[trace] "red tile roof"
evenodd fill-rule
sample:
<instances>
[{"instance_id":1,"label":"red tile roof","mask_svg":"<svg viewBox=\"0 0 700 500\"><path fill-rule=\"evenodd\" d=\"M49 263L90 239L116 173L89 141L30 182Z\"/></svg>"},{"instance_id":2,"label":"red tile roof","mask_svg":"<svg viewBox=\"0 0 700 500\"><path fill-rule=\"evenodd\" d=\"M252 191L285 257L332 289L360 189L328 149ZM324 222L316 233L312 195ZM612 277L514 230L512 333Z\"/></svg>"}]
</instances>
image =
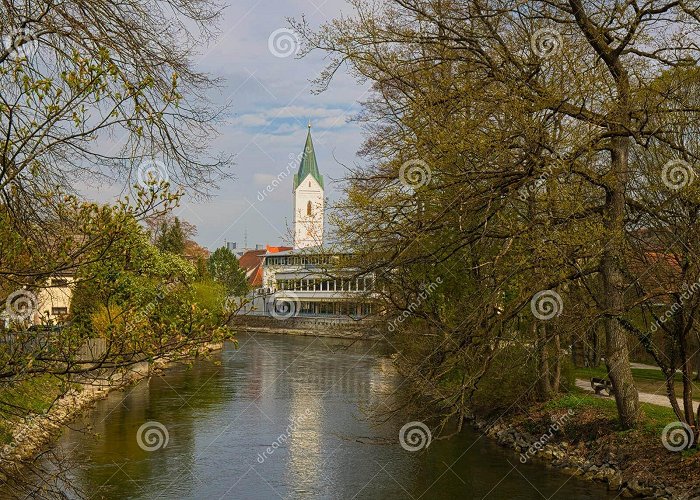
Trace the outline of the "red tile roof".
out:
<instances>
[{"instance_id":1,"label":"red tile roof","mask_svg":"<svg viewBox=\"0 0 700 500\"><path fill-rule=\"evenodd\" d=\"M277 253L285 251L288 251L293 249L293 247L279 246L274 246L266 245L267 252L270 253Z\"/></svg>"},{"instance_id":2,"label":"red tile roof","mask_svg":"<svg viewBox=\"0 0 700 500\"><path fill-rule=\"evenodd\" d=\"M266 253L277 253L285 251L292 250L292 247L266 245L266 249L262 250L247 250L239 259L239 265L245 272L249 285L253 287L261 287L263 274L262 269L262 264Z\"/></svg>"},{"instance_id":3,"label":"red tile roof","mask_svg":"<svg viewBox=\"0 0 700 500\"><path fill-rule=\"evenodd\" d=\"M267 251L268 250L247 250L239 259L239 265L245 272L249 285L256 287L262 286L262 266L263 258Z\"/></svg>"}]
</instances>

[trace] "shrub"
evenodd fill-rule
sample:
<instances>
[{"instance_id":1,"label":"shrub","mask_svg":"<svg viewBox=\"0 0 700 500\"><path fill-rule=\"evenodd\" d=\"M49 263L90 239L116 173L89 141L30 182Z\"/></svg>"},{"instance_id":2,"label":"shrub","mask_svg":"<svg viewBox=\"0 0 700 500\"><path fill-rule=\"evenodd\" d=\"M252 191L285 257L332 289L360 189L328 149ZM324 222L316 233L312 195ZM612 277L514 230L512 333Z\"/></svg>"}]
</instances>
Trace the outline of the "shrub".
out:
<instances>
[{"instance_id":1,"label":"shrub","mask_svg":"<svg viewBox=\"0 0 700 500\"><path fill-rule=\"evenodd\" d=\"M489 369L480 382L473 398L473 405L475 410L481 413L490 413L498 411L504 411L528 405L539 398L538 383L540 377L537 364L537 356L534 348L518 345L510 345L500 349L492 362ZM575 375L573 365L569 358L561 354L560 362L561 370L559 392L567 392L575 388ZM550 372L554 368L550 364Z\"/></svg>"}]
</instances>

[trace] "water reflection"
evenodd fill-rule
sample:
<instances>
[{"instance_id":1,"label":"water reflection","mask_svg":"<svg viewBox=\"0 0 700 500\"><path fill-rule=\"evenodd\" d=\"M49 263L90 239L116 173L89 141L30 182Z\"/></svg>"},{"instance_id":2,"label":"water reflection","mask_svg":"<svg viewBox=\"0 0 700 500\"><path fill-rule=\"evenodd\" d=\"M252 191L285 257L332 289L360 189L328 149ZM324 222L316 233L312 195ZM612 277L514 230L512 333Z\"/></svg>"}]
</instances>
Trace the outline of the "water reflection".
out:
<instances>
[{"instance_id":1,"label":"water reflection","mask_svg":"<svg viewBox=\"0 0 700 500\"><path fill-rule=\"evenodd\" d=\"M238 351L230 344L213 358L165 372L120 393L110 394L80 425L89 426L97 437L76 431L65 432L59 448L84 464L69 479L94 498L354 498L533 498L550 497L571 499L607 498L606 490L548 471L542 465L520 464L515 455L468 431L450 441L434 441L426 452L410 453L398 446L398 430L406 421L391 420L382 424L369 424L364 409L386 407L399 381L383 344L273 335L241 335ZM147 420L165 424L169 434L169 446L152 452L144 451L136 441L137 430Z\"/></svg>"}]
</instances>

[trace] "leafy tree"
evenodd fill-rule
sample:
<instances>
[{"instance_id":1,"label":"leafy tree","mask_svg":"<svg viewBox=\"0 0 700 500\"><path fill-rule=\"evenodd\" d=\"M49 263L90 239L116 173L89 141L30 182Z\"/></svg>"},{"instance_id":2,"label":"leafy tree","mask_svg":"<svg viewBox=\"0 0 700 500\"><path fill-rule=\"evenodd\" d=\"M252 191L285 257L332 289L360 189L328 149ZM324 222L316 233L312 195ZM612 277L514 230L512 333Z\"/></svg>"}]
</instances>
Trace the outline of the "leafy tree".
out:
<instances>
[{"instance_id":1,"label":"leafy tree","mask_svg":"<svg viewBox=\"0 0 700 500\"><path fill-rule=\"evenodd\" d=\"M157 190L164 184L201 191L201 186L211 186L211 178L221 178L230 163L230 156L208 152L207 142L216 135L215 127L220 110L203 97L216 84L213 78L196 70L191 57L202 43L208 43L220 8L207 0L149 2L138 0L125 5L111 0L79 0L68 5L48 0L32 2L4 2L0 18L0 150L0 214L7 215L2 228L13 231L23 240L22 255L11 259L16 249L0 258L0 277L10 282L9 291L31 285L59 272L75 272L84 251L112 237L78 230L84 225L83 212L75 209L71 188L82 178L121 182ZM104 146L118 136L113 148Z\"/></svg>"},{"instance_id":2,"label":"leafy tree","mask_svg":"<svg viewBox=\"0 0 700 500\"><path fill-rule=\"evenodd\" d=\"M350 64L355 75L374 84L362 118L369 136L362 151L369 163L349 173L346 196L338 208L339 239L359 253L358 270L377 273L379 288L391 313L412 312L398 365L416 382L414 386L444 405L446 417L464 417L472 395L493 361L499 345L517 343L536 347L543 396L550 392L562 371L547 360L562 356L559 322L574 322L576 312L588 315L578 325L601 325L605 335L605 359L622 425L631 428L639 422L639 401L629 362L630 347L648 342L648 332L635 328L632 320L639 310L638 297L630 291L637 283L631 269L632 241L639 228L637 189L645 175L659 186L663 163L644 168L634 160L654 147L658 158L700 159L696 150L670 124L696 120L697 104L658 82L665 70L689 65L700 58L695 40L700 30L700 8L693 3L658 0L645 3L583 2L579 0L514 2L494 0L483 2L447 2L440 0L387 0L380 3L352 0L358 15L332 21L316 32L303 22L293 23L309 50L329 51L332 63L318 80L324 89L342 64ZM558 315L544 319L530 312L532 302L541 291L559 295ZM427 300L418 301L422 288L440 276L447 279ZM644 209L656 219L662 205L653 204ZM420 335L427 330L441 341Z\"/></svg>"},{"instance_id":3,"label":"leafy tree","mask_svg":"<svg viewBox=\"0 0 700 500\"><path fill-rule=\"evenodd\" d=\"M212 253L208 260L208 269L211 276L215 281L222 283L229 294L237 296L242 296L246 294L249 288L244 271L240 268L237 257L226 247L220 247Z\"/></svg>"},{"instance_id":4,"label":"leafy tree","mask_svg":"<svg viewBox=\"0 0 700 500\"><path fill-rule=\"evenodd\" d=\"M19 288L38 288L58 272L78 276L77 321L40 346L27 331L15 331L17 344L0 346L0 379L13 384L48 375L61 381L68 389L77 377L102 376L140 360L178 354L222 335L217 326L224 318L198 306L193 288L194 268L174 254L154 248L138 225L148 218L167 214L186 189L201 193L225 175L231 156L209 150L221 110L206 98L217 84L214 78L197 70L192 57L209 41L221 8L210 0L136 0L125 3L108 0L79 0L69 3L39 0L30 2L8 1L0 11L0 232L0 303ZM84 178L133 186L130 196L109 206L85 202L74 194L74 185ZM77 356L87 337L99 334L108 350L93 359ZM24 409L0 399L1 413L16 415Z\"/></svg>"},{"instance_id":5,"label":"leafy tree","mask_svg":"<svg viewBox=\"0 0 700 500\"><path fill-rule=\"evenodd\" d=\"M171 222L166 220L160 224L156 238L156 245L159 250L172 253L176 255L183 255L185 250L186 242L186 238L179 219L177 217Z\"/></svg>"}]
</instances>

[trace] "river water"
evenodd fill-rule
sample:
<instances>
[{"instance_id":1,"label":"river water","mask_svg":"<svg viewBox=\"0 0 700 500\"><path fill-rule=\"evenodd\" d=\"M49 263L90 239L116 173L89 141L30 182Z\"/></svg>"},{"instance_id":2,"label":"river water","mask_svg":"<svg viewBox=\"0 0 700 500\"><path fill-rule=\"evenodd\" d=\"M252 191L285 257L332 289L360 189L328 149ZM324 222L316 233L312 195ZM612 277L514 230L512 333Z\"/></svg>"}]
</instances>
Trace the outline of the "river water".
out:
<instances>
[{"instance_id":1,"label":"river water","mask_svg":"<svg viewBox=\"0 0 700 500\"><path fill-rule=\"evenodd\" d=\"M401 447L398 430L412 418L393 417L379 424L375 412L390 403L392 391L401 385L384 345L361 341L276 335L241 334L238 349L230 342L211 358L167 371L120 392L114 392L60 438L57 450L77 464L69 473L69 485L91 498L176 499L370 498L374 499L447 498L537 499L542 498L588 499L613 498L603 487L574 479L537 463L520 464L518 456L469 430L450 440L432 440L428 448L413 452Z\"/></svg>"}]
</instances>

